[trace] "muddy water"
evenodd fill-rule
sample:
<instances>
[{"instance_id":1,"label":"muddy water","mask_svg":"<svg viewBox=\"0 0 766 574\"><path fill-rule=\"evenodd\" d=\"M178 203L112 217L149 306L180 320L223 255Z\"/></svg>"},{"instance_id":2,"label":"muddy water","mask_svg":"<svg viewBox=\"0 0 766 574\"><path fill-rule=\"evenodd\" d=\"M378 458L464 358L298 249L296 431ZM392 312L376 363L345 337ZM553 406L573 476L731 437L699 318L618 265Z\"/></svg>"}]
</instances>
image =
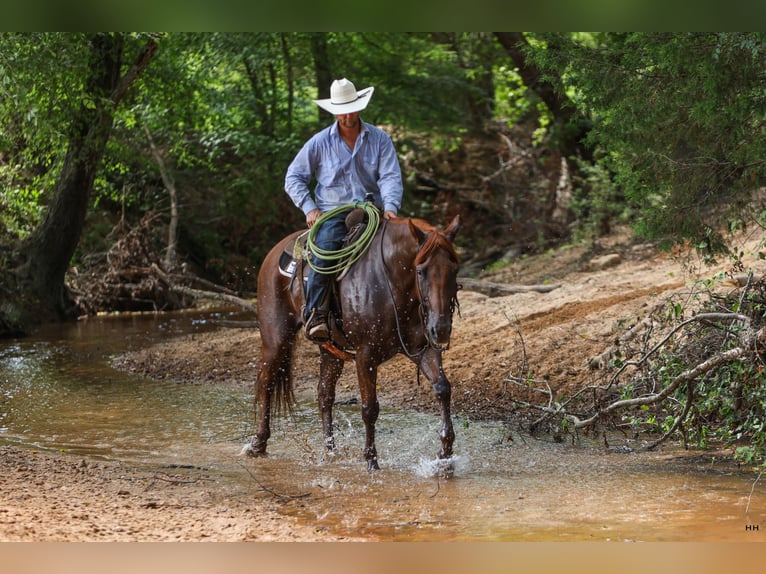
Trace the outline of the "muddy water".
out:
<instances>
[{"instance_id":1,"label":"muddy water","mask_svg":"<svg viewBox=\"0 0 766 574\"><path fill-rule=\"evenodd\" d=\"M615 540L676 541L766 541L766 478L756 481L757 475L715 462L712 453L691 453L669 449L656 453L617 453L595 444L558 444L527 437L500 423L481 423L458 418L454 478L444 480L433 457L438 449L438 420L428 415L385 410L380 414L377 443L383 470L369 475L362 460L363 429L358 405L338 405L336 413L338 451L331 457L324 452L313 396L302 397L294 418L280 421L273 430L269 458L250 459L237 456L252 431L250 391L149 381L111 370L108 359L114 354L171 336L210 330L219 316L179 314L125 319L106 318L78 323L30 339L0 342L0 442L155 466L200 467L217 472L230 493L244 494L267 491L282 496L282 510L324 530L382 540L450 541L454 540L551 541Z\"/></svg>"}]
</instances>

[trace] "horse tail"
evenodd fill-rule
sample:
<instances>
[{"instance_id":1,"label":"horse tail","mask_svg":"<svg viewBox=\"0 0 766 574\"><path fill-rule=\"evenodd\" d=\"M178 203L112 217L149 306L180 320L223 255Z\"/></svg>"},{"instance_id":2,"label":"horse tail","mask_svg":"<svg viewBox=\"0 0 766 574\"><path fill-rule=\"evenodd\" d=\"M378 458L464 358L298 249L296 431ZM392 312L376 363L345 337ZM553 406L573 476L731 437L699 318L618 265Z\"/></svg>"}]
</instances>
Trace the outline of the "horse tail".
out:
<instances>
[{"instance_id":1,"label":"horse tail","mask_svg":"<svg viewBox=\"0 0 766 574\"><path fill-rule=\"evenodd\" d=\"M276 416L292 415L294 407L296 404L292 373L292 360L294 344L291 340L287 345L287 347L281 358L280 364L277 370L274 382L274 408Z\"/></svg>"}]
</instances>

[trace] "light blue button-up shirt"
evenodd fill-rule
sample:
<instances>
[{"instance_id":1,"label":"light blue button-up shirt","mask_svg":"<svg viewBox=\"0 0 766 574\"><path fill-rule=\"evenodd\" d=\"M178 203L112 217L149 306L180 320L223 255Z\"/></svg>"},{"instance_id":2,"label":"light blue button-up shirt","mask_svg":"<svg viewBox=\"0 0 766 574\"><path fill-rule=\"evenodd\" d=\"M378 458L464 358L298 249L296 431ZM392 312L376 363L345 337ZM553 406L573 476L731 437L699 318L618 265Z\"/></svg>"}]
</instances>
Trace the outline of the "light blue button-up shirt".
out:
<instances>
[{"instance_id":1,"label":"light blue button-up shirt","mask_svg":"<svg viewBox=\"0 0 766 574\"><path fill-rule=\"evenodd\" d=\"M285 190L296 206L306 214L317 208L324 212L346 204L364 200L367 193L371 193L376 204L384 210L396 213L401 206L403 190L401 171L396 153L390 137L383 130L361 121L361 131L352 151L339 134L337 121L315 135L307 141L288 168L285 179ZM308 187L313 175L317 179L313 197Z\"/></svg>"}]
</instances>

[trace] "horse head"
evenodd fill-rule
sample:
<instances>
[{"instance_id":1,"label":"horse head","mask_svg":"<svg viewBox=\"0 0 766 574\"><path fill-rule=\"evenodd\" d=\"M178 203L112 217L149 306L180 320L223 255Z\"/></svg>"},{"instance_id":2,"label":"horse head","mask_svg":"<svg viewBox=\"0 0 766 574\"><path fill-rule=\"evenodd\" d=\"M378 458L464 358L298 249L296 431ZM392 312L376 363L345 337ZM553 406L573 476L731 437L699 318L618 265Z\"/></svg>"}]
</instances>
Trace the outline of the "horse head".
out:
<instances>
[{"instance_id":1,"label":"horse head","mask_svg":"<svg viewBox=\"0 0 766 574\"><path fill-rule=\"evenodd\" d=\"M423 231L410 220L409 227L412 234L418 242L418 250L414 261L417 295L419 299L425 335L429 346L438 350L446 350L449 346L452 327L452 319L457 303L459 260L454 247L454 240L460 225L460 216L456 215L445 230Z\"/></svg>"}]
</instances>

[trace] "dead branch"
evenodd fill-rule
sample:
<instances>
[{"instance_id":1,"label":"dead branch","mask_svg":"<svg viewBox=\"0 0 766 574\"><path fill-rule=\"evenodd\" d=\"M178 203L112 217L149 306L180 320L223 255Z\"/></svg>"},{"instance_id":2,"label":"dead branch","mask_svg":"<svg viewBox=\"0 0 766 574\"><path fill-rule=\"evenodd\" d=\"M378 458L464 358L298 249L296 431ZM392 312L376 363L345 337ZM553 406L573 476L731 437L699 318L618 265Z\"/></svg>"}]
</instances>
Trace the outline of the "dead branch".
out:
<instances>
[{"instance_id":1,"label":"dead branch","mask_svg":"<svg viewBox=\"0 0 766 574\"><path fill-rule=\"evenodd\" d=\"M686 404L682 413L676 417L673 424L669 430L663 434L663 436L646 446L646 450L652 450L671 437L686 418L694 401L695 394L694 391L694 386L690 380L687 384L688 390Z\"/></svg>"},{"instance_id":2,"label":"dead branch","mask_svg":"<svg viewBox=\"0 0 766 574\"><path fill-rule=\"evenodd\" d=\"M517 145L512 142L506 135L501 133L500 136L503 140L508 148L508 154L510 159L506 161L500 160L500 167L493 173L489 175L481 177L481 181L485 184L495 179L501 175L512 170L514 167L522 161L528 159L530 155L527 151L523 150Z\"/></svg>"},{"instance_id":3,"label":"dead branch","mask_svg":"<svg viewBox=\"0 0 766 574\"><path fill-rule=\"evenodd\" d=\"M178 282L192 282L204 286L207 290L236 296L236 292L225 287L217 284L195 275L187 275L175 273L168 273L167 276L172 280Z\"/></svg>"},{"instance_id":4,"label":"dead branch","mask_svg":"<svg viewBox=\"0 0 766 574\"><path fill-rule=\"evenodd\" d=\"M240 465L249 475L256 484L264 491L268 493L277 498L284 500L289 500L305 498L311 496L311 492L294 495L287 495L276 492L263 484L254 474L251 470L244 465L240 464Z\"/></svg>"},{"instance_id":5,"label":"dead branch","mask_svg":"<svg viewBox=\"0 0 766 574\"><path fill-rule=\"evenodd\" d=\"M632 366L637 367L644 363L660 349L664 346L667 341L680 330L693 322L702 321L710 322L723 321L739 321L744 323L747 328L743 332L749 332L750 319L744 315L736 313L700 313L678 324L649 351L636 361L626 361L611 378L605 390L612 386L619 377L627 368Z\"/></svg>"},{"instance_id":6,"label":"dead branch","mask_svg":"<svg viewBox=\"0 0 766 574\"><path fill-rule=\"evenodd\" d=\"M494 297L512 294L530 292L535 292L546 293L556 289L560 286L555 284L547 285L516 285L504 284L464 277L460 277L459 280L464 289L481 293L490 297Z\"/></svg>"},{"instance_id":7,"label":"dead branch","mask_svg":"<svg viewBox=\"0 0 766 574\"><path fill-rule=\"evenodd\" d=\"M169 287L172 291L189 296L195 299L207 299L220 301L236 305L248 311L256 312L256 305L251 302L229 294L209 291L204 291L187 287L180 285L170 284Z\"/></svg>"},{"instance_id":8,"label":"dead branch","mask_svg":"<svg viewBox=\"0 0 766 574\"><path fill-rule=\"evenodd\" d=\"M257 312L256 306L251 302L226 292L214 291L205 291L181 285L173 281L171 277L159 268L156 264L152 264L152 269L168 287L172 291L189 296L196 299L208 299L226 302L236 305L248 311Z\"/></svg>"},{"instance_id":9,"label":"dead branch","mask_svg":"<svg viewBox=\"0 0 766 574\"><path fill-rule=\"evenodd\" d=\"M603 416L620 409L624 409L657 403L665 399L684 383L690 384L706 373L722 365L742 358L752 348L766 339L766 327L754 333L749 327L751 321L747 316L736 313L701 313L680 323L658 343L638 360L626 362L611 378L608 385L604 387L594 386L583 389L563 403L555 402L553 393L547 383L548 391L541 389L532 389L548 396L548 404L544 406L518 401L513 401L522 406L539 410L544 413L537 423L551 416L560 416L574 424L575 429L585 428L593 424ZM740 337L740 346L718 354L676 376L670 383L659 392L628 399L614 401L587 418L583 419L567 411L567 406L579 395L590 389L604 391L608 390L625 370L629 366L638 366L644 363L663 346L667 343L671 336L687 325L697 321L712 322L739 321L745 326ZM670 431L648 448L653 448L668 438L683 420L691 405L689 400L682 415L678 418ZM521 385L523 381L513 378L506 381Z\"/></svg>"},{"instance_id":10,"label":"dead branch","mask_svg":"<svg viewBox=\"0 0 766 574\"><path fill-rule=\"evenodd\" d=\"M207 477L198 477L191 479L181 479L172 477L165 473L156 472L153 477L154 479L163 481L171 484L178 485L194 484L198 483L202 481L210 481L211 479Z\"/></svg>"},{"instance_id":11,"label":"dead branch","mask_svg":"<svg viewBox=\"0 0 766 574\"><path fill-rule=\"evenodd\" d=\"M711 370L740 358L746 353L742 347L736 347L712 357L691 369L687 370L675 377L671 383L660 392L640 397L615 401L589 418L581 421L573 415L566 415L574 424L576 428L583 428L592 424L602 416L618 409L647 405L661 401L673 392L682 383L692 381Z\"/></svg>"},{"instance_id":12,"label":"dead branch","mask_svg":"<svg viewBox=\"0 0 766 574\"><path fill-rule=\"evenodd\" d=\"M651 317L647 317L642 320L620 335L612 346L600 354L590 358L587 362L591 369L601 369L607 366L611 360L615 357L619 348L636 338L639 333L650 331L654 328L654 323Z\"/></svg>"}]
</instances>

